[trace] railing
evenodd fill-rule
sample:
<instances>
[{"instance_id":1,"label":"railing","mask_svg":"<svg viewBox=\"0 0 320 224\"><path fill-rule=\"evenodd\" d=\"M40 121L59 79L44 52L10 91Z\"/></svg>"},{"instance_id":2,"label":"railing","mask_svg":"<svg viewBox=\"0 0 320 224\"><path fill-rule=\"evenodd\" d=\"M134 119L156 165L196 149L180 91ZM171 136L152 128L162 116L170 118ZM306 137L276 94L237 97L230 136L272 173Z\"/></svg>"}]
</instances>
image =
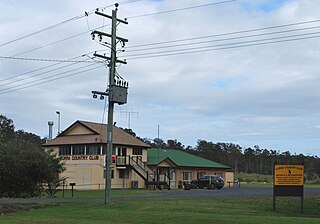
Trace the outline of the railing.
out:
<instances>
[{"instance_id":1,"label":"railing","mask_svg":"<svg viewBox=\"0 0 320 224\"><path fill-rule=\"evenodd\" d=\"M128 156L129 160L129 163L132 167L144 180L148 180L148 172L145 168L144 164L140 158L136 157L132 157Z\"/></svg>"},{"instance_id":2,"label":"railing","mask_svg":"<svg viewBox=\"0 0 320 224\"><path fill-rule=\"evenodd\" d=\"M124 166L129 165L128 159L127 156L117 156L116 159L116 165L119 166Z\"/></svg>"},{"instance_id":3,"label":"railing","mask_svg":"<svg viewBox=\"0 0 320 224\"><path fill-rule=\"evenodd\" d=\"M119 166L131 166L139 176L145 180L146 184L147 185L151 183L154 185L160 184L165 185L170 188L170 179L168 175L166 174L159 174L159 176L154 172L149 169L142 160L141 156L117 156L116 161L116 165Z\"/></svg>"}]
</instances>

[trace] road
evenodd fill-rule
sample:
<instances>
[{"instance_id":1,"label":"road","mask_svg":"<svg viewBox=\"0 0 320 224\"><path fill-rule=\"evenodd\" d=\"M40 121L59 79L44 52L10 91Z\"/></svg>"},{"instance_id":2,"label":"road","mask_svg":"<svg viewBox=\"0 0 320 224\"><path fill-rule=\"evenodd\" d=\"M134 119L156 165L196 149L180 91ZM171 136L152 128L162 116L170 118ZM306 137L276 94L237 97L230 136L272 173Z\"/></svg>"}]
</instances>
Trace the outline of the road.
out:
<instances>
[{"instance_id":1,"label":"road","mask_svg":"<svg viewBox=\"0 0 320 224\"><path fill-rule=\"evenodd\" d=\"M141 196L113 196L111 200L120 200L138 198L160 198L164 199L177 198L181 199L186 198L233 198L240 197L263 196L272 196L273 187L252 187L230 188L226 187L220 190L195 189L187 190L179 189L181 190L159 190L151 191ZM104 200L101 198L47 198L39 198L5 199L0 199L0 204L28 203L34 203L45 202L43 203L52 202L75 201L91 200L95 200L99 199ZM304 195L320 195L320 188L304 188Z\"/></svg>"}]
</instances>

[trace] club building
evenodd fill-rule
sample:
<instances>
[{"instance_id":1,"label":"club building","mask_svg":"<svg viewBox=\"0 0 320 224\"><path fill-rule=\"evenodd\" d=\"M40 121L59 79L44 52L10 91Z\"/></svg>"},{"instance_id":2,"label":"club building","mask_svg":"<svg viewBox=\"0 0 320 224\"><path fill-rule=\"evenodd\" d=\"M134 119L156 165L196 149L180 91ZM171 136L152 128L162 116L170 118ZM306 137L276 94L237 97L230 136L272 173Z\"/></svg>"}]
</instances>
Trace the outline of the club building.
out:
<instances>
[{"instance_id":1,"label":"club building","mask_svg":"<svg viewBox=\"0 0 320 224\"><path fill-rule=\"evenodd\" d=\"M205 174L214 174L222 176L226 183L233 180L233 174L227 166L177 150L152 148L148 145L119 128L114 125L112 161L112 177L111 186L113 189L132 188L155 188L155 186L172 189L181 188L184 184ZM106 134L106 125L84 121L76 121L54 139L47 142L43 147L47 150L51 150L56 154L64 161L66 170L60 175L67 178L65 184L75 183L75 188L80 190L99 189L104 189L105 185L105 152L107 147Z\"/></svg>"}]
</instances>

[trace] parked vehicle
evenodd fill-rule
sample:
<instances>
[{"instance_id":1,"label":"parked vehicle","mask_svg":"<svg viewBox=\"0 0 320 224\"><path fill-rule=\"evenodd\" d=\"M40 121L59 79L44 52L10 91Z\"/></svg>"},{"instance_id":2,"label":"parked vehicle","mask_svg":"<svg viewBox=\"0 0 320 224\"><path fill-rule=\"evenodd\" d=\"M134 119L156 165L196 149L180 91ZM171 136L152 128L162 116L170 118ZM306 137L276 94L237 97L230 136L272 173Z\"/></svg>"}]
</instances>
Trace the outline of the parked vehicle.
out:
<instances>
[{"instance_id":1,"label":"parked vehicle","mask_svg":"<svg viewBox=\"0 0 320 224\"><path fill-rule=\"evenodd\" d=\"M215 175L205 175L196 180L192 180L191 183L193 185L196 187L201 189L205 187L208 189L216 189L214 188L221 189L224 185L224 181L222 177Z\"/></svg>"}]
</instances>

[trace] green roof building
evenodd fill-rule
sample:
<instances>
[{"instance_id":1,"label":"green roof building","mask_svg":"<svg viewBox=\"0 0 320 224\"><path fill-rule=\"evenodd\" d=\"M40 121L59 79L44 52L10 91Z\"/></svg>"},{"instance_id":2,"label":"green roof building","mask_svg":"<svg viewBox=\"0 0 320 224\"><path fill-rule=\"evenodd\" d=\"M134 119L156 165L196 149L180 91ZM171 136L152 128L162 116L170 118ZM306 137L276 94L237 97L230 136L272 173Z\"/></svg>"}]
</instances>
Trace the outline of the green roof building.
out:
<instances>
[{"instance_id":1,"label":"green roof building","mask_svg":"<svg viewBox=\"0 0 320 224\"><path fill-rule=\"evenodd\" d=\"M224 169L230 169L230 167L221 164L207 159L190 154L179 150L166 149L150 148L152 149L148 149L147 160L147 165L151 166L154 165L161 163L166 160L171 160L171 162L175 164L178 167L188 167L203 168Z\"/></svg>"},{"instance_id":2,"label":"green roof building","mask_svg":"<svg viewBox=\"0 0 320 224\"><path fill-rule=\"evenodd\" d=\"M160 175L154 175L161 177L170 179L170 188L180 188L184 185L182 184L191 182L191 180L196 179L204 175L215 175L222 176L225 180L225 184L229 181L233 181L233 173L230 167L213 161L184 152L179 150L167 149L153 148L149 148L147 155L147 165L152 172L157 173L159 172ZM167 180L160 180L160 182L163 181L165 182Z\"/></svg>"}]
</instances>

